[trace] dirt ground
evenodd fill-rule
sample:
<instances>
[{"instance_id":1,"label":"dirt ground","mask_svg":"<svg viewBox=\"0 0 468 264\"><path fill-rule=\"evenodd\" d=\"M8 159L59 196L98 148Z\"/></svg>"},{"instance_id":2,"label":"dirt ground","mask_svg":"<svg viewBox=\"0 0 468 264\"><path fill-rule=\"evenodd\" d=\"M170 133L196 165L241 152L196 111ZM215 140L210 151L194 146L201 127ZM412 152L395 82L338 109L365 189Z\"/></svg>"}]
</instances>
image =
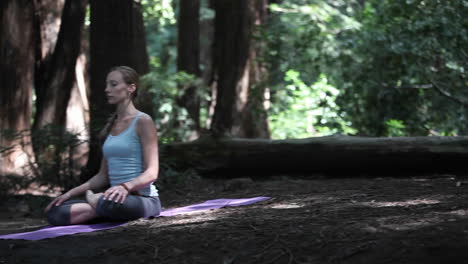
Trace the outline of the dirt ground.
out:
<instances>
[{"instance_id":1,"label":"dirt ground","mask_svg":"<svg viewBox=\"0 0 468 264\"><path fill-rule=\"evenodd\" d=\"M210 199L261 196L270 196L270 200L246 206L232 207L185 215L132 221L129 225L108 230L60 237L38 241L0 240L0 263L119 263L212 263L412 263L468 263L468 178L451 175L432 175L400 178L396 177L349 178L299 177L276 176L267 180L252 180L248 178L228 180L216 180L198 179L184 185L165 186L160 192L163 207L169 208L191 204ZM0 234L28 231L47 224L42 220L40 208L51 198L42 196L24 195L1 200Z\"/></svg>"}]
</instances>

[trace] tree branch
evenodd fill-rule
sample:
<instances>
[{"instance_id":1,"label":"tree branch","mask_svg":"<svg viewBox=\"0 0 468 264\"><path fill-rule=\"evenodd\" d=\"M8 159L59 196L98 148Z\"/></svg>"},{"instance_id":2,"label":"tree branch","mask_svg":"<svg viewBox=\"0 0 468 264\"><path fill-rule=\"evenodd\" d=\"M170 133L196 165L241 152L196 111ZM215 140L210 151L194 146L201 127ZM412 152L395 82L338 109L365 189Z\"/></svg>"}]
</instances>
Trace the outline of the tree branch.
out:
<instances>
[{"instance_id":1,"label":"tree branch","mask_svg":"<svg viewBox=\"0 0 468 264\"><path fill-rule=\"evenodd\" d=\"M462 99L458 97L454 96L445 90L443 89L433 81L429 79L430 84L410 85L395 86L394 88L397 89L429 89L434 88L438 93L447 98L455 102L464 106L464 107L468 107L468 101Z\"/></svg>"},{"instance_id":2,"label":"tree branch","mask_svg":"<svg viewBox=\"0 0 468 264\"><path fill-rule=\"evenodd\" d=\"M438 86L434 81L430 80L431 83L438 93L447 98L464 106L464 107L468 107L468 101L466 101L451 94Z\"/></svg>"}]
</instances>

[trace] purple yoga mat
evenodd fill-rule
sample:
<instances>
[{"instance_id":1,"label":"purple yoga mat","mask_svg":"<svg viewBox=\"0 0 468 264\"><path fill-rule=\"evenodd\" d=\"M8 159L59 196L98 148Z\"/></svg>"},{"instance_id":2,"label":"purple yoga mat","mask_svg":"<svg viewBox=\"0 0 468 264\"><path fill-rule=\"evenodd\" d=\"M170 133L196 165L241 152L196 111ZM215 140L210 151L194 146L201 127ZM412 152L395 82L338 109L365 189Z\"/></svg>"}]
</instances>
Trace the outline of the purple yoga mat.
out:
<instances>
[{"instance_id":1,"label":"purple yoga mat","mask_svg":"<svg viewBox=\"0 0 468 264\"><path fill-rule=\"evenodd\" d=\"M95 231L108 229L120 226L126 225L128 222L119 222L117 223L105 223L82 225L58 226L49 226L35 231L5 235L1 235L0 239L14 239L35 240L39 240L48 238L52 238L79 233L91 232ZM220 208L228 206L237 206L246 205L270 199L270 197L251 197L253 198L231 199L223 199L209 200L202 203L176 208L164 210L161 212L159 216L171 216Z\"/></svg>"}]
</instances>

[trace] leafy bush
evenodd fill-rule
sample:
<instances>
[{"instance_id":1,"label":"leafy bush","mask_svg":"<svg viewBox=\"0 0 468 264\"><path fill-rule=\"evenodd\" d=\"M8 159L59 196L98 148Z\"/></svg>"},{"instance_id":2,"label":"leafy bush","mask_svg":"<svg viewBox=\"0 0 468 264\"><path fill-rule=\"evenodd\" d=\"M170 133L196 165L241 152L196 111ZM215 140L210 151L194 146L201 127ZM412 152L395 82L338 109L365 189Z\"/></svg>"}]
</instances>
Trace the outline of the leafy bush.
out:
<instances>
[{"instance_id":1,"label":"leafy bush","mask_svg":"<svg viewBox=\"0 0 468 264\"><path fill-rule=\"evenodd\" d=\"M338 114L340 108L336 105L335 100L339 93L337 89L329 85L325 75L321 75L318 81L311 85L307 85L301 80L299 72L290 69L286 74L285 81L289 83L284 89L277 92L276 96L284 98L281 102L271 107L269 117L270 126L272 137L276 139L289 138L302 138L314 136L324 136L339 133L353 133L354 131Z\"/></svg>"},{"instance_id":2,"label":"leafy bush","mask_svg":"<svg viewBox=\"0 0 468 264\"><path fill-rule=\"evenodd\" d=\"M2 187L0 191L4 193L16 191L27 188L33 181L39 185L45 185L67 189L79 184L79 172L76 168L73 155L76 148L87 141L80 139L79 134L64 132L62 128L51 126L47 126L31 133L31 131L16 131L6 130L0 131L0 136L16 142L16 145L8 146L0 146L0 155L6 154L14 148L26 149L25 141L20 139L27 137L32 137L33 141L34 157L30 157L30 162L24 170L30 173L27 175L4 175L0 178Z\"/></svg>"},{"instance_id":3,"label":"leafy bush","mask_svg":"<svg viewBox=\"0 0 468 264\"><path fill-rule=\"evenodd\" d=\"M81 139L79 133L72 133L68 131L64 131L62 127L58 127L49 125L40 129L33 131L32 136L35 155L34 173L33 177L38 184L48 184L54 186L62 187L66 189L76 186L79 182L79 175L80 171L76 169L74 154L77 147L87 142L87 140Z\"/></svg>"},{"instance_id":4,"label":"leafy bush","mask_svg":"<svg viewBox=\"0 0 468 264\"><path fill-rule=\"evenodd\" d=\"M271 5L272 17L263 37L268 41L269 49L265 56L270 66L272 90L274 104L290 100L282 90L289 85L287 80L282 78L292 69L300 73L303 83L316 83L322 75L326 75L329 84L340 92L335 101L339 108L339 116L357 130L357 134L373 136L388 136L388 120L400 120L406 127L399 131L409 136L436 134L447 135L459 135L468 133L468 109L441 94L440 89L457 98L468 98L466 75L468 64L468 25L464 13L468 6L467 2L462 0L448 1L395 0L344 1L314 0L289 0Z\"/></svg>"},{"instance_id":5,"label":"leafy bush","mask_svg":"<svg viewBox=\"0 0 468 264\"><path fill-rule=\"evenodd\" d=\"M176 103L182 95L185 89L191 86L200 86L201 81L193 76L184 72L179 72L171 74L156 69L150 73L142 77L142 85L145 86L145 89L153 94L153 104L155 115L155 121L157 125L159 137L161 143L167 143L177 141L183 141L188 139L193 131L194 124L193 120L189 118L188 114L185 108ZM196 89L200 92L199 96L205 99L204 102L207 102L207 94L203 94L202 89ZM202 111L205 115L202 116L202 121L206 118L206 111Z\"/></svg>"}]
</instances>

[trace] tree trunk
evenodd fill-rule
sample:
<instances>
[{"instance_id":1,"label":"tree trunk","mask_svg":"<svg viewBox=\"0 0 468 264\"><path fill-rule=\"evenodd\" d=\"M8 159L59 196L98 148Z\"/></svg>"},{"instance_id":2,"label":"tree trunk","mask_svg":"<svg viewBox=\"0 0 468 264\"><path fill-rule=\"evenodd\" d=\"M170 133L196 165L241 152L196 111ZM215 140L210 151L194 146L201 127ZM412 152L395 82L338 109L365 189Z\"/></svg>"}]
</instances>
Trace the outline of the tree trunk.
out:
<instances>
[{"instance_id":1,"label":"tree trunk","mask_svg":"<svg viewBox=\"0 0 468 264\"><path fill-rule=\"evenodd\" d=\"M29 161L29 157L32 157L32 149L29 135L32 106L32 93L34 78L35 46L34 44L36 40L34 21L34 2L29 0L2 0L0 3L0 133L0 150L6 148L10 151L0 153L0 174L24 174ZM6 135L5 130L11 130L19 132L24 131L29 132L14 139Z\"/></svg>"},{"instance_id":2,"label":"tree trunk","mask_svg":"<svg viewBox=\"0 0 468 264\"><path fill-rule=\"evenodd\" d=\"M269 137L268 129L265 112L263 108L263 94L264 88L262 84L263 76L262 68L258 61L259 45L253 37L258 27L263 24L266 18L266 0L251 1L247 0L232 1L228 0L212 1L216 13L215 22L214 65L214 80L216 84L216 104L211 129L214 135L230 134L242 137Z\"/></svg>"},{"instance_id":3,"label":"tree trunk","mask_svg":"<svg viewBox=\"0 0 468 264\"><path fill-rule=\"evenodd\" d=\"M75 177L73 180L75 184L78 181L81 170L87 164L89 149L89 109L88 92L86 87L88 87L87 58L87 41L82 41L82 53L78 58L75 70L76 75L75 77L76 81L72 89L68 106L67 111L66 130L71 133L78 136L79 144L71 148L70 158L72 163L70 167L72 173Z\"/></svg>"},{"instance_id":4,"label":"tree trunk","mask_svg":"<svg viewBox=\"0 0 468 264\"><path fill-rule=\"evenodd\" d=\"M183 71L198 77L202 76L201 75L199 67L200 61L200 23L199 25L200 0L181 0L180 3L178 25L178 52L177 63L178 71ZM186 88L185 88L179 101L180 104L187 109L188 114L195 124L195 129L198 133L200 129L200 98L197 92L197 86L191 86Z\"/></svg>"},{"instance_id":5,"label":"tree trunk","mask_svg":"<svg viewBox=\"0 0 468 264\"><path fill-rule=\"evenodd\" d=\"M225 138L216 140L212 138L202 138L192 142L161 145L161 158L170 157L175 163L177 168L192 168L206 175L214 175L218 177L233 176L244 176L255 177L285 173L291 174L298 173L335 173L342 176L347 176L351 174L366 174L371 173L378 175L390 174L395 175L412 173L435 172L443 173L458 172L466 172L466 160L468 160L468 137L420 137L376 138L332 136L328 137L284 140Z\"/></svg>"},{"instance_id":6,"label":"tree trunk","mask_svg":"<svg viewBox=\"0 0 468 264\"><path fill-rule=\"evenodd\" d=\"M214 22L214 11L213 13L213 17L206 16L204 17L200 17L200 64L204 68L201 74L202 82L202 87L209 87L209 92L212 98L207 102L201 101L201 107L205 107L208 114L207 118L205 123L201 125L208 128L211 127L212 117L214 113L214 109L216 100L216 88L213 81L213 64ZM213 3L210 1L201 1L201 8L207 13L213 10Z\"/></svg>"},{"instance_id":7,"label":"tree trunk","mask_svg":"<svg viewBox=\"0 0 468 264\"><path fill-rule=\"evenodd\" d=\"M106 76L109 70L115 66L124 65L132 67L140 74L148 73L149 68L148 55L146 49L146 42L141 7L140 3L130 0L109 0L105 1L97 0L91 0L90 57L91 61L90 70L90 110L91 144L90 154L86 169L82 176L83 180L88 178L95 174L98 170L101 158L101 143L98 138L99 131L103 128L113 109L107 102L104 91ZM146 112L150 110L140 109Z\"/></svg>"},{"instance_id":8,"label":"tree trunk","mask_svg":"<svg viewBox=\"0 0 468 264\"><path fill-rule=\"evenodd\" d=\"M38 80L42 80L43 75L41 74L41 64L49 62L55 48L60 29L63 9L65 0L34 0L35 4L36 20L36 28L38 31L39 35L36 41L37 54L36 54L38 66L35 73Z\"/></svg>"},{"instance_id":9,"label":"tree trunk","mask_svg":"<svg viewBox=\"0 0 468 264\"><path fill-rule=\"evenodd\" d=\"M265 103L266 79L267 74L266 67L264 66L260 57L263 51L262 48L263 44L259 38L254 36L259 33L260 27L266 23L267 15L267 0L258 0L256 1L250 1L249 6L253 19L253 23L251 31L251 44L249 62L249 94L247 99L247 103L242 113L241 126L242 136L249 138L270 138L268 119L264 103Z\"/></svg>"},{"instance_id":10,"label":"tree trunk","mask_svg":"<svg viewBox=\"0 0 468 264\"><path fill-rule=\"evenodd\" d=\"M39 129L49 124L51 124L57 127L65 128L67 106L70 98L70 94L75 80L75 67L78 56L80 52L82 31L85 17L87 2L86 0L79 1L67 0L63 9L61 25L54 51L50 59L41 64L41 81L36 83L36 111L34 123L34 129Z\"/></svg>"}]
</instances>

